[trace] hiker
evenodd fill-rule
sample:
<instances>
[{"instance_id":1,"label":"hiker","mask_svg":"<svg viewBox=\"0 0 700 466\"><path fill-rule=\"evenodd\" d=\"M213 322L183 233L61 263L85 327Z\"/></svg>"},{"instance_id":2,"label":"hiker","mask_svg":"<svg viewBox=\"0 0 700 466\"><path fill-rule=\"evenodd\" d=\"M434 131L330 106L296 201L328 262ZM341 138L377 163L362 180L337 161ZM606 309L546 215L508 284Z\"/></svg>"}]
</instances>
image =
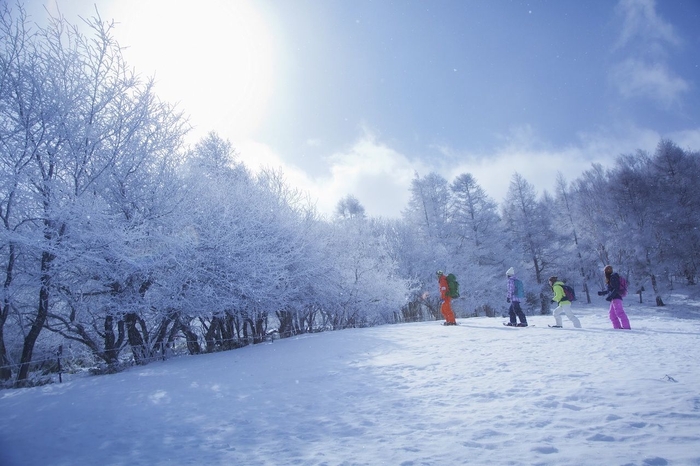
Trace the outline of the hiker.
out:
<instances>
[{"instance_id":1,"label":"hiker","mask_svg":"<svg viewBox=\"0 0 700 466\"><path fill-rule=\"evenodd\" d=\"M552 312L555 319L555 325L550 327L559 328L563 328L561 315L563 311L566 315L573 324L575 328L582 328L579 319L575 316L571 310L571 302L567 297L564 291L564 283L558 280L556 276L549 277L549 284L554 293L552 301L558 304L557 308Z\"/></svg>"},{"instance_id":2,"label":"hiker","mask_svg":"<svg viewBox=\"0 0 700 466\"><path fill-rule=\"evenodd\" d=\"M613 273L613 269L611 265L607 265L604 269L606 280L607 290L597 292L599 296L607 295L605 299L610 302L609 317L615 329L631 329L630 324L627 316L623 308L622 298L624 293L621 290L621 279L618 273Z\"/></svg>"},{"instance_id":3,"label":"hiker","mask_svg":"<svg viewBox=\"0 0 700 466\"><path fill-rule=\"evenodd\" d=\"M444 325L456 325L455 317L451 307L451 297L449 291L447 276L441 271L438 271L437 274L439 286L440 293L442 301L441 308L441 312L445 320Z\"/></svg>"},{"instance_id":4,"label":"hiker","mask_svg":"<svg viewBox=\"0 0 700 466\"><path fill-rule=\"evenodd\" d=\"M509 312L510 322L505 325L512 326L527 327L528 325L526 317L521 308L520 301L524 294L521 281L515 277L515 272L513 267L511 267L506 271L507 281L507 303L510 303ZM521 323L517 323L516 315L519 319Z\"/></svg>"}]
</instances>

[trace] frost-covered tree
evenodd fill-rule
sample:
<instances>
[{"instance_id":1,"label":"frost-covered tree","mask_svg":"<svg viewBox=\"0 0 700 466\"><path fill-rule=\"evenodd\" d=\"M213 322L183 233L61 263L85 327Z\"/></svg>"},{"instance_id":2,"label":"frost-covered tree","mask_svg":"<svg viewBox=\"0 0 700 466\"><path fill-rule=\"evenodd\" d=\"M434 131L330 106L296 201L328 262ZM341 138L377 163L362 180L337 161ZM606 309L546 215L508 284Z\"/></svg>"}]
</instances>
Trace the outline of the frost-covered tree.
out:
<instances>
[{"instance_id":1,"label":"frost-covered tree","mask_svg":"<svg viewBox=\"0 0 700 466\"><path fill-rule=\"evenodd\" d=\"M324 309L325 323L332 328L358 327L394 322L399 309L406 304L409 291L408 281L400 277L397 272L397 260L389 253L390 249L387 239L387 226L382 220L370 220L355 217L336 221L333 226L333 234L329 244L334 268L340 272L341 278L335 289L334 303Z\"/></svg>"},{"instance_id":2,"label":"frost-covered tree","mask_svg":"<svg viewBox=\"0 0 700 466\"><path fill-rule=\"evenodd\" d=\"M435 173L431 173L422 179L416 175L411 184L411 194L407 208L403 211L403 218L411 227L420 240L419 251L415 259L421 263L423 268L422 273L424 279L427 275L432 279L437 268L451 268L447 244L450 233L449 229L450 215L450 194L449 185L446 179Z\"/></svg>"},{"instance_id":3,"label":"frost-covered tree","mask_svg":"<svg viewBox=\"0 0 700 466\"><path fill-rule=\"evenodd\" d=\"M582 288L586 296L586 302L591 303L591 296L588 284L594 273L590 266L594 262L588 252L583 246L580 239L581 219L578 214L576 208L579 201L577 192L569 186L563 175L559 172L556 183L556 196L554 202L561 214L560 221L554 223L562 238L562 255L568 259L560 263L560 267L567 270L566 275L572 276L577 273L582 279Z\"/></svg>"},{"instance_id":4,"label":"frost-covered tree","mask_svg":"<svg viewBox=\"0 0 700 466\"><path fill-rule=\"evenodd\" d=\"M2 266L2 286L0 314L0 380L5 381L11 379L11 359L7 349L7 342L14 346L21 335L8 334L6 327L9 319L19 321L19 296L25 297L30 292L26 289L31 281L22 251L25 237L22 233L35 214L27 211L25 206L32 193L26 181L32 156L32 150L21 136L21 129L32 124L23 122L29 117L21 108L22 101L16 98L17 93L26 88L31 88L31 70L35 65L27 48L34 35L29 32L24 11L20 9L13 15L7 4L2 4L0 12L0 175L0 218L2 222L2 237L0 243L0 258Z\"/></svg>"},{"instance_id":5,"label":"frost-covered tree","mask_svg":"<svg viewBox=\"0 0 700 466\"><path fill-rule=\"evenodd\" d=\"M417 174L412 181L410 190L411 194L408 206L404 212L404 218L417 227L421 234L435 242L442 240L449 234L448 227L450 220L449 212L450 192L447 180L443 177L435 173L431 173L421 179Z\"/></svg>"},{"instance_id":6,"label":"frost-covered tree","mask_svg":"<svg viewBox=\"0 0 700 466\"><path fill-rule=\"evenodd\" d=\"M358 199L351 195L348 195L340 200L336 206L335 213L336 217L340 219L347 219L359 217L361 218L365 217L365 209L359 201Z\"/></svg>"},{"instance_id":7,"label":"frost-covered tree","mask_svg":"<svg viewBox=\"0 0 700 466\"><path fill-rule=\"evenodd\" d=\"M640 151L634 155L619 156L615 167L609 174L614 203L619 213L620 222L614 236L622 267L632 274L640 289L647 283L654 293L657 305L663 305L662 293L664 288L661 282L670 283L671 275L684 276L687 281L693 282L697 263L698 227L700 222L697 180L699 174L697 154L684 151L668 140L661 140L653 156Z\"/></svg>"},{"instance_id":8,"label":"frost-covered tree","mask_svg":"<svg viewBox=\"0 0 700 466\"><path fill-rule=\"evenodd\" d=\"M542 285L546 282L548 273L556 273L556 268L559 249L559 244L553 228L553 223L559 220L560 210L554 205L552 199L545 197L542 202L537 200L535 191L533 186L519 174L515 173L512 178L502 211L506 230L511 246L521 255L521 259L533 273L537 284ZM544 288L540 294L541 312L545 314L548 310L549 300Z\"/></svg>"},{"instance_id":9,"label":"frost-covered tree","mask_svg":"<svg viewBox=\"0 0 700 466\"><path fill-rule=\"evenodd\" d=\"M684 276L692 281L694 265L697 261L698 190L696 181L698 174L698 157L696 153L683 151L669 141L662 140L652 156L642 151L632 154L619 156L614 167L606 171L599 165L595 165L572 184L577 222L580 227L580 246L583 253L583 261L598 277L599 285L603 286L601 269L607 264L626 275L634 291L651 288L659 305L663 305L662 290L659 278L664 277L669 283L672 275Z\"/></svg>"},{"instance_id":10,"label":"frost-covered tree","mask_svg":"<svg viewBox=\"0 0 700 466\"><path fill-rule=\"evenodd\" d=\"M6 226L14 235L13 247L7 246L7 265L20 246L22 253L22 273L6 275L6 283L28 277L20 291L10 290L5 304L17 312L18 331L24 335L17 382L24 383L40 333L47 326L68 336L83 339L84 322L79 322L84 297L97 291L84 291L96 281L107 287L103 280L124 258L112 256L111 238L126 231L143 233L145 219L163 216L154 209L168 181L157 177L169 171L167 159L176 153L183 133L183 123L179 114L155 98L152 82L143 82L127 67L111 34L112 26L96 17L84 22L91 34L85 35L61 18L52 18L48 26L28 35L27 19L20 14L16 20L9 20L7 11L4 17L5 31L10 24L11 39L4 43L2 64L10 91L4 95L0 108L3 131L3 187L15 186L11 194L16 200L21 192L21 207L12 214L5 212ZM107 343L102 324L92 330ZM7 46L13 42L22 44L20 48ZM37 304L32 306L32 294Z\"/></svg>"},{"instance_id":11,"label":"frost-covered tree","mask_svg":"<svg viewBox=\"0 0 700 466\"><path fill-rule=\"evenodd\" d=\"M605 169L599 164L593 164L591 169L584 172L572 185L572 190L574 194L574 206L575 218L579 226L580 236L579 241L580 247L584 251L583 255L586 260L591 279L601 290L604 285L602 273L603 267L610 263L610 254L608 244L608 231L614 219L612 204L613 200L608 194L608 181Z\"/></svg>"},{"instance_id":12,"label":"frost-covered tree","mask_svg":"<svg viewBox=\"0 0 700 466\"><path fill-rule=\"evenodd\" d=\"M609 221L606 241L607 249L610 254L610 263L616 270L628 275L631 270L650 278L657 297L657 302L661 303L656 277L663 275L663 265L659 262L658 249L660 245L655 233L653 213L649 203L655 181L645 175L645 167L648 163L648 155L641 151L633 155L622 155L617 158L615 167L609 171L607 195L610 200Z\"/></svg>"},{"instance_id":13,"label":"frost-covered tree","mask_svg":"<svg viewBox=\"0 0 700 466\"><path fill-rule=\"evenodd\" d=\"M439 315L438 306L439 295L437 291L436 270L453 270L455 265L450 250L450 188L446 179L434 172L422 178L416 175L412 182L410 190L411 194L408 205L401 216L408 229L401 239L403 243L402 250L415 265L411 268L415 275L407 278L416 280L420 287L413 299L416 309L421 305L427 305L436 319Z\"/></svg>"},{"instance_id":14,"label":"frost-covered tree","mask_svg":"<svg viewBox=\"0 0 700 466\"><path fill-rule=\"evenodd\" d=\"M700 177L700 154L682 150L670 140L661 140L653 156L649 160L644 174L654 183L648 197L655 231L654 235L659 246L658 253L660 262L668 272L685 277L687 283L695 284L700 262L700 185L697 181Z\"/></svg>"},{"instance_id":15,"label":"frost-covered tree","mask_svg":"<svg viewBox=\"0 0 700 466\"><path fill-rule=\"evenodd\" d=\"M265 331L266 320L264 310L260 307L261 289L269 286L279 271L273 272L269 266L273 263L267 233L274 226L263 220L267 215L262 204L269 202L262 195L250 173L241 164L234 162L234 153L230 144L211 134L196 146L191 154L184 180L189 189L187 201L182 214L187 220L186 228L194 239L191 252L186 258L189 274L185 295L191 306L187 312L199 319L203 326L204 337L210 350L216 347L230 348L238 345L239 337L253 337Z\"/></svg>"},{"instance_id":16,"label":"frost-covered tree","mask_svg":"<svg viewBox=\"0 0 700 466\"><path fill-rule=\"evenodd\" d=\"M462 174L457 177L451 185L452 196L451 215L454 232L459 242L456 252L468 251L470 258L479 265L492 265L497 264L502 265L502 261L496 257L496 244L498 240L497 233L499 226L500 218L497 211L497 205L478 184L471 174Z\"/></svg>"},{"instance_id":17,"label":"frost-covered tree","mask_svg":"<svg viewBox=\"0 0 700 466\"><path fill-rule=\"evenodd\" d=\"M463 301L465 306L472 309L483 309L487 315L493 315L502 302L502 295L494 292L495 284L502 284L505 271L505 240L496 202L492 200L470 174L460 174L451 185L451 201L450 212L452 235L451 242L456 269L460 271L464 290Z\"/></svg>"},{"instance_id":18,"label":"frost-covered tree","mask_svg":"<svg viewBox=\"0 0 700 466\"><path fill-rule=\"evenodd\" d=\"M425 264L419 258L425 251L424 243L413 227L403 220L385 220L383 224L384 234L387 253L396 265L396 275L406 281L409 290L408 301L401 309L397 321L413 322L437 318L439 311L435 305L435 300L429 301L427 299L430 293L426 291L426 285L420 278L431 273L425 271Z\"/></svg>"},{"instance_id":19,"label":"frost-covered tree","mask_svg":"<svg viewBox=\"0 0 700 466\"><path fill-rule=\"evenodd\" d=\"M287 187L279 172L266 170L256 177L235 160L235 154L229 143L212 134L199 143L192 152L183 171L183 179L188 188L188 195L182 209L184 228L193 239L191 251L182 258L187 265L187 288L183 293L183 305L209 350L234 347L262 340L275 317L279 335L286 336L316 330L320 312L335 302L341 274L334 270L333 254L329 254L323 229L319 227L319 220L299 193Z\"/></svg>"}]
</instances>

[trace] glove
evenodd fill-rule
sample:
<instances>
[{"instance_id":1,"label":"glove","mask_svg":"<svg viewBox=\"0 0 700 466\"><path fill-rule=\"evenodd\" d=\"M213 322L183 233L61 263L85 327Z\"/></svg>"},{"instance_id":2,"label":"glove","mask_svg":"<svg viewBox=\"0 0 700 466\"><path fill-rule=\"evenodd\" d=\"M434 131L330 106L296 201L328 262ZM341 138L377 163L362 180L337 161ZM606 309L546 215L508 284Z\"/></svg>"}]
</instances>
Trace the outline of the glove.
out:
<instances>
[{"instance_id":1,"label":"glove","mask_svg":"<svg viewBox=\"0 0 700 466\"><path fill-rule=\"evenodd\" d=\"M553 303L557 303L557 300L556 302L553 298L551 301Z\"/></svg>"},{"instance_id":2,"label":"glove","mask_svg":"<svg viewBox=\"0 0 700 466\"><path fill-rule=\"evenodd\" d=\"M598 296L602 296L606 294L608 292L604 291L598 291Z\"/></svg>"},{"instance_id":3,"label":"glove","mask_svg":"<svg viewBox=\"0 0 700 466\"><path fill-rule=\"evenodd\" d=\"M511 299L509 298L507 298L507 303L510 303L511 301Z\"/></svg>"}]
</instances>

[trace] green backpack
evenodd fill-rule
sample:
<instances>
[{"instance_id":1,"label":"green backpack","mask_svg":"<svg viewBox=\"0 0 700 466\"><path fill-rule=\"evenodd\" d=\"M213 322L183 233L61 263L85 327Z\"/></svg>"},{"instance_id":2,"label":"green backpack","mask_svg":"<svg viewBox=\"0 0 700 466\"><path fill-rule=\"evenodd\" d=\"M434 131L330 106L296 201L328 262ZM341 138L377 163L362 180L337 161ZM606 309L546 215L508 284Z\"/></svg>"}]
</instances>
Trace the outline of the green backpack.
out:
<instances>
[{"instance_id":1,"label":"green backpack","mask_svg":"<svg viewBox=\"0 0 700 466\"><path fill-rule=\"evenodd\" d=\"M457 298L460 296L459 291L459 285L454 274L451 273L447 275L448 291L448 295L452 298Z\"/></svg>"}]
</instances>

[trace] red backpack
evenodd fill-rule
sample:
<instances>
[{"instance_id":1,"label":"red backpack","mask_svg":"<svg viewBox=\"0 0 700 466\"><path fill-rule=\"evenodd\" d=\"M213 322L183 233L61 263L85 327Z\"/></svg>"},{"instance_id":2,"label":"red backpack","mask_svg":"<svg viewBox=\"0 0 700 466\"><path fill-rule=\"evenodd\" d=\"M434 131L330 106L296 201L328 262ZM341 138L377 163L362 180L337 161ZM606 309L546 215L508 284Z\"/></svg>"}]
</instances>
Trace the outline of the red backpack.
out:
<instances>
[{"instance_id":1,"label":"red backpack","mask_svg":"<svg viewBox=\"0 0 700 466\"><path fill-rule=\"evenodd\" d=\"M626 279L622 276L619 276L619 288L618 293L621 297L625 298L628 292L628 283Z\"/></svg>"},{"instance_id":2,"label":"red backpack","mask_svg":"<svg viewBox=\"0 0 700 466\"><path fill-rule=\"evenodd\" d=\"M569 285L563 284L561 285L564 295L564 299L569 301L572 302L576 300L574 288Z\"/></svg>"}]
</instances>

